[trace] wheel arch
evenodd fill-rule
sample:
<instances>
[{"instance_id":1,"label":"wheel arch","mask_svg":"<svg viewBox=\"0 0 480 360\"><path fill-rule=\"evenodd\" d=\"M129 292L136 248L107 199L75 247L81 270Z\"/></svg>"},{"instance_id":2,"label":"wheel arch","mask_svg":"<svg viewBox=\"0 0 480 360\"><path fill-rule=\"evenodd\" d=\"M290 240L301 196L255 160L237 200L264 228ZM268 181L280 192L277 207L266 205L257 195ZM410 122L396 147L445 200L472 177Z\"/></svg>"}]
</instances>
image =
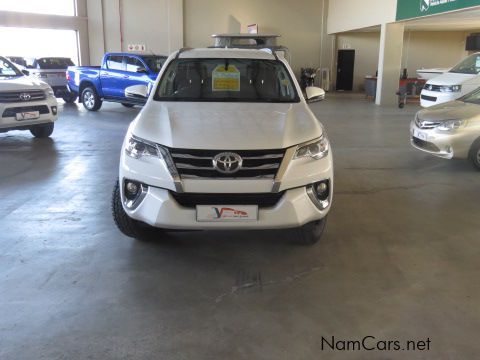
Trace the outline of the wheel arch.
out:
<instances>
[{"instance_id":1,"label":"wheel arch","mask_svg":"<svg viewBox=\"0 0 480 360\"><path fill-rule=\"evenodd\" d=\"M97 93L101 98L102 96L102 94L98 92L97 88L93 82L89 80L85 80L81 82L79 88L79 102L83 102L82 96L81 96L83 91L88 87L92 87Z\"/></svg>"}]
</instances>

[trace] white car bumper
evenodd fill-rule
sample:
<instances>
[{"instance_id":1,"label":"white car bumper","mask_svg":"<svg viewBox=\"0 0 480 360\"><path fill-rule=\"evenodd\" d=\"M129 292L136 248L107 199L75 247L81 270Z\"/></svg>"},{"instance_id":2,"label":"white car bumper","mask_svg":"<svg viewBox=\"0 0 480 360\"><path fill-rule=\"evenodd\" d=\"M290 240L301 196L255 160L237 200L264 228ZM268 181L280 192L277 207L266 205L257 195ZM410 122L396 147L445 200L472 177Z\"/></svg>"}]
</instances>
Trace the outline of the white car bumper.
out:
<instances>
[{"instance_id":1,"label":"white car bumper","mask_svg":"<svg viewBox=\"0 0 480 360\"><path fill-rule=\"evenodd\" d=\"M159 228L192 230L251 229L267 229L296 227L325 217L330 209L330 204L325 210L319 210L309 198L305 187L290 190L286 191L275 206L258 209L258 221L210 222L197 222L197 212L195 207L183 207L174 198L169 190L149 187L147 193L138 207L134 210L125 209L128 215L132 218ZM228 205L229 208L235 205Z\"/></svg>"},{"instance_id":2,"label":"white car bumper","mask_svg":"<svg viewBox=\"0 0 480 360\"><path fill-rule=\"evenodd\" d=\"M454 93L450 92L443 93L445 92L430 91L423 89L420 98L420 102L422 107L428 107L455 100L463 95L459 92Z\"/></svg>"},{"instance_id":3,"label":"white car bumper","mask_svg":"<svg viewBox=\"0 0 480 360\"><path fill-rule=\"evenodd\" d=\"M327 215L331 207L333 191L333 166L331 151L326 158L318 160L303 159L287 161L288 165L278 185L271 179L188 179L181 180L180 192L163 161L156 159L137 160L127 156L123 151L120 163L120 179L123 208L129 217L159 228L170 229L200 230L215 229L266 229L298 227L310 222L322 219ZM254 219L232 221L225 218L220 221L197 221L197 205L202 205L219 208L236 208L244 205L258 206L258 216ZM126 206L123 181L131 180L145 185L145 191L133 207ZM328 181L328 199L320 204L312 197L311 184ZM188 201L193 196L204 195L212 202L202 202ZM232 200L234 196L242 198L242 194L249 197L248 202ZM181 199L187 199L187 204Z\"/></svg>"},{"instance_id":4,"label":"white car bumper","mask_svg":"<svg viewBox=\"0 0 480 360\"><path fill-rule=\"evenodd\" d=\"M58 118L58 107L57 100L53 97L48 97L47 99L38 101L26 102L4 103L0 103L0 130L12 130L26 128L36 125L43 124L56 121ZM32 111L39 111L39 116L34 119L17 120L16 113L21 112L30 112Z\"/></svg>"}]
</instances>

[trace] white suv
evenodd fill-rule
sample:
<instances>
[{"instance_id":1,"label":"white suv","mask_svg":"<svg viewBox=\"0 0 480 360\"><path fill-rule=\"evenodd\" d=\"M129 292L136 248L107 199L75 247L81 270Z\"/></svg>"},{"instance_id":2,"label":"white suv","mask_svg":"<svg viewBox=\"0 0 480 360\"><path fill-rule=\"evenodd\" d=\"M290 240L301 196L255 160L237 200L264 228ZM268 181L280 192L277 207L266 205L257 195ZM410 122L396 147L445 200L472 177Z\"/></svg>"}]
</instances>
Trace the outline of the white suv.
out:
<instances>
[{"instance_id":1,"label":"white suv","mask_svg":"<svg viewBox=\"0 0 480 360\"><path fill-rule=\"evenodd\" d=\"M226 49L185 49L174 54L167 60L149 96L149 89L141 84L126 89L126 96L149 97L146 105L129 127L121 152L119 180L113 192L112 207L114 219L120 230L128 236L140 238L155 228L168 230L258 229L298 228L301 241L312 244L321 237L332 201L333 185L333 165L330 145L325 130L309 108L291 69L285 60L268 50ZM325 94L322 89L307 88L307 97L312 100Z\"/></svg>"},{"instance_id":2,"label":"white suv","mask_svg":"<svg viewBox=\"0 0 480 360\"><path fill-rule=\"evenodd\" d=\"M0 132L6 132L12 130L29 130L36 137L43 138L51 135L54 128L54 121L57 120L58 106L53 91L49 85L41 81L26 76L21 72L8 60L0 56Z\"/></svg>"}]
</instances>

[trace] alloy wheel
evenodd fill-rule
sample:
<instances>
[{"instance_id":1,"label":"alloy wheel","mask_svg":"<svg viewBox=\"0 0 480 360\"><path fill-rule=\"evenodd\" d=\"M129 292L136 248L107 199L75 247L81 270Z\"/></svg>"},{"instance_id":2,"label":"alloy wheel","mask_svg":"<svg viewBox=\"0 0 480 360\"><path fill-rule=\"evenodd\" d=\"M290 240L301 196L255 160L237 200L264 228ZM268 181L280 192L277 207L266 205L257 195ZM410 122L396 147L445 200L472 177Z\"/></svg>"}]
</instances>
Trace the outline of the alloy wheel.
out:
<instances>
[{"instance_id":1,"label":"alloy wheel","mask_svg":"<svg viewBox=\"0 0 480 360\"><path fill-rule=\"evenodd\" d=\"M95 100L94 95L92 92L89 91L84 94L84 103L88 109L89 109L93 108L95 104Z\"/></svg>"}]
</instances>

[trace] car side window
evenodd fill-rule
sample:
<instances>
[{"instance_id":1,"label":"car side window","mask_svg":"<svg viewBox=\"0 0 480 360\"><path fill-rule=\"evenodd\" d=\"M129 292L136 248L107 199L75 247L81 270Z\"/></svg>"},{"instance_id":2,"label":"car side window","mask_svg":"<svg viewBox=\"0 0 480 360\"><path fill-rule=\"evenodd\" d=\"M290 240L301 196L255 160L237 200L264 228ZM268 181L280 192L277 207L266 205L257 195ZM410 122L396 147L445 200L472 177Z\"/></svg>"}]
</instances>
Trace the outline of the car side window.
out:
<instances>
[{"instance_id":1,"label":"car side window","mask_svg":"<svg viewBox=\"0 0 480 360\"><path fill-rule=\"evenodd\" d=\"M126 65L127 67L126 71L131 72L138 72L139 69L145 69L145 67L143 63L138 59L134 57L129 57L128 56Z\"/></svg>"},{"instance_id":2,"label":"car side window","mask_svg":"<svg viewBox=\"0 0 480 360\"><path fill-rule=\"evenodd\" d=\"M108 69L115 70L124 70L123 63L123 56L117 56L113 55L108 57L106 63Z\"/></svg>"}]
</instances>

